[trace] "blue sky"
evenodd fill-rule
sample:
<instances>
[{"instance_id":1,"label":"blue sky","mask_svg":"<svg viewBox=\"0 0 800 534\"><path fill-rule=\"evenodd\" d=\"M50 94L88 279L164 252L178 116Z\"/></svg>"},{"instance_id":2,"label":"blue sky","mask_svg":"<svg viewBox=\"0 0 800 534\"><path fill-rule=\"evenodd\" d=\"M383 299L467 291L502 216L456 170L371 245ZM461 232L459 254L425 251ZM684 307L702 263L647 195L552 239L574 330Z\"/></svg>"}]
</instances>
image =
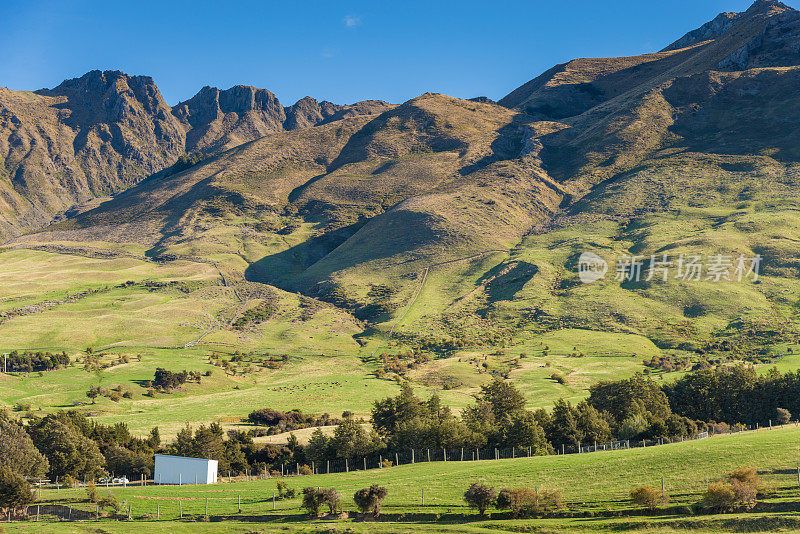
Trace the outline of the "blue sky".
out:
<instances>
[{"instance_id":1,"label":"blue sky","mask_svg":"<svg viewBox=\"0 0 800 534\"><path fill-rule=\"evenodd\" d=\"M723 11L744 11L752 2L735 0L722 1L672 0L668 2L597 0L464 1L460 2L414 1L291 2L221 1L77 1L3 0L0 4L0 20L4 21L0 39L0 86L27 90L49 87L93 69L111 69L152 76L170 105L193 96L204 84L225 88L239 83L269 88L286 106L307 95L344 104L371 98L399 103L429 90L464 98L483 95L496 99L557 63L577 57L633 55L658 50ZM800 0L784 2L800 9Z\"/></svg>"}]
</instances>

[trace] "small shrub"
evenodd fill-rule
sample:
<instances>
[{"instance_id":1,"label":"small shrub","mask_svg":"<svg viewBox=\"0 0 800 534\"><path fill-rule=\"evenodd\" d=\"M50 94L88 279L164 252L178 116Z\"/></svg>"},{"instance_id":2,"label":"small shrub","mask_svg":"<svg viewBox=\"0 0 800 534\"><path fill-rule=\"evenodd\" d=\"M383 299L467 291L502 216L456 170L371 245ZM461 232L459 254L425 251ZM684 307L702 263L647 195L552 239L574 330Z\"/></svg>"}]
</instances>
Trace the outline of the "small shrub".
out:
<instances>
[{"instance_id":1,"label":"small shrub","mask_svg":"<svg viewBox=\"0 0 800 534\"><path fill-rule=\"evenodd\" d=\"M791 414L788 409L781 408L777 408L776 411L777 412L776 416L776 420L778 424L783 425L788 424L791 420Z\"/></svg>"},{"instance_id":2,"label":"small shrub","mask_svg":"<svg viewBox=\"0 0 800 534\"><path fill-rule=\"evenodd\" d=\"M307 487L302 490L303 498L301 508L305 509L311 517L315 517L319 516L319 510L323 502L324 494L322 490L312 487Z\"/></svg>"},{"instance_id":3,"label":"small shrub","mask_svg":"<svg viewBox=\"0 0 800 534\"><path fill-rule=\"evenodd\" d=\"M388 468L393 466L393 462L392 461L388 459L384 459L381 465L382 465L383 468Z\"/></svg>"},{"instance_id":4,"label":"small shrub","mask_svg":"<svg viewBox=\"0 0 800 534\"><path fill-rule=\"evenodd\" d=\"M472 483L464 494L463 498L465 502L469 507L478 509L479 515L483 516L486 510L495 499L497 495L494 488L480 483Z\"/></svg>"},{"instance_id":5,"label":"small shrub","mask_svg":"<svg viewBox=\"0 0 800 534\"><path fill-rule=\"evenodd\" d=\"M761 483L754 468L741 468L727 475L727 479L710 485L702 500L702 505L706 508L722 511L730 511L739 508L748 509L755 505Z\"/></svg>"},{"instance_id":6,"label":"small shrub","mask_svg":"<svg viewBox=\"0 0 800 534\"><path fill-rule=\"evenodd\" d=\"M382 503L388 494L388 490L384 487L375 484L367 488L360 489L354 493L354 501L356 505L362 513L367 513L372 512L374 517L378 517L379 516Z\"/></svg>"},{"instance_id":7,"label":"small shrub","mask_svg":"<svg viewBox=\"0 0 800 534\"><path fill-rule=\"evenodd\" d=\"M331 488L323 490L323 504L328 507L329 514L335 514L339 511L340 507L340 503L341 499L339 494L334 488Z\"/></svg>"},{"instance_id":8,"label":"small shrub","mask_svg":"<svg viewBox=\"0 0 800 534\"><path fill-rule=\"evenodd\" d=\"M109 494L104 496L97 500L98 507L102 510L109 508L115 513L119 512L120 507L119 503L114 495Z\"/></svg>"},{"instance_id":9,"label":"small shrub","mask_svg":"<svg viewBox=\"0 0 800 534\"><path fill-rule=\"evenodd\" d=\"M301 465L298 470L300 475L312 475L313 473L312 469L307 465Z\"/></svg>"},{"instance_id":10,"label":"small shrub","mask_svg":"<svg viewBox=\"0 0 800 534\"><path fill-rule=\"evenodd\" d=\"M282 481L278 481L277 484L278 495L280 499L293 499L296 495L296 490L288 487L286 483Z\"/></svg>"},{"instance_id":11,"label":"small shrub","mask_svg":"<svg viewBox=\"0 0 800 534\"><path fill-rule=\"evenodd\" d=\"M651 486L641 486L631 490L630 493L631 501L635 504L649 510L655 510L658 506L668 502L668 497L665 493Z\"/></svg>"},{"instance_id":12,"label":"small shrub","mask_svg":"<svg viewBox=\"0 0 800 534\"><path fill-rule=\"evenodd\" d=\"M551 374L550 378L556 382L561 384L565 384L566 382L564 375L558 372L555 372Z\"/></svg>"},{"instance_id":13,"label":"small shrub","mask_svg":"<svg viewBox=\"0 0 800 534\"><path fill-rule=\"evenodd\" d=\"M98 490L93 482L90 482L86 484L85 492L86 491L88 501L93 503L97 503L99 498Z\"/></svg>"},{"instance_id":14,"label":"small shrub","mask_svg":"<svg viewBox=\"0 0 800 534\"><path fill-rule=\"evenodd\" d=\"M521 517L539 516L556 510L562 507L562 499L559 491L541 490L536 490L528 488L508 489L505 488L500 491L495 502L496 507L500 509L510 509L516 517Z\"/></svg>"}]
</instances>

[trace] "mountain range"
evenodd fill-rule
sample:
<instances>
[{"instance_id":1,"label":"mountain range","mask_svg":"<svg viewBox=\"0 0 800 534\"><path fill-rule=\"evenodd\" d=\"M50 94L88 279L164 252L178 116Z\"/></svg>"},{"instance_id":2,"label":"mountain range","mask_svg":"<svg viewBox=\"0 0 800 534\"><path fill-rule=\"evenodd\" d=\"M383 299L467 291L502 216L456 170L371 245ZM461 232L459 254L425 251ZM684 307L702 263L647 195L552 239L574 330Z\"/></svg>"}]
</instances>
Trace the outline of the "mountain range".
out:
<instances>
[{"instance_id":1,"label":"mountain range","mask_svg":"<svg viewBox=\"0 0 800 534\"><path fill-rule=\"evenodd\" d=\"M661 346L697 350L722 333L751 340L766 332L796 333L800 193L800 12L774 0L759 0L743 13L724 13L656 53L628 57L580 59L557 65L495 102L480 97L469 101L430 92L396 106L377 100L341 106L307 97L285 108L270 91L240 85L227 90L205 87L190 99L170 108L151 78L96 70L51 89L32 92L0 89L0 226L9 246L102 255L126 254L160 262L182 259L219 262L247 283L264 284L326 300L375 325L403 323L403 310L427 283L428 301L402 325L406 342L477 341L489 331L501 341L510 329L549 329L567 325L644 335ZM723 252L763 257L763 278L756 283L602 282L587 287L577 280L576 257L588 250L609 256Z\"/></svg>"}]
</instances>

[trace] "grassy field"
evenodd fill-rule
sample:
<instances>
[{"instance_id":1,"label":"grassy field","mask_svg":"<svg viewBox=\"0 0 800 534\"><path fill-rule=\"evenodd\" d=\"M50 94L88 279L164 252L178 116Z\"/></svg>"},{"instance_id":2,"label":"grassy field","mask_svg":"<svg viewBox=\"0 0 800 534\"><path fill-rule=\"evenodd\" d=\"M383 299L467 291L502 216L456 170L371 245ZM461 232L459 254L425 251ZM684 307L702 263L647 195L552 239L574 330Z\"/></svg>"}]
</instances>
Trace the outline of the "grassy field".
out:
<instances>
[{"instance_id":1,"label":"grassy field","mask_svg":"<svg viewBox=\"0 0 800 534\"><path fill-rule=\"evenodd\" d=\"M133 258L104 259L11 248L0 253L0 284L6 291L0 309L10 315L0 322L0 349L4 350L66 350L76 365L52 372L0 376L0 401L9 407L28 404L35 413L75 407L105 423L125 421L135 433L144 434L157 424L167 439L188 422L193 425L217 421L228 427L236 426L253 409L268 406L284 410L300 408L307 412L337 415L346 410L367 417L374 400L397 393L396 381L373 377L380 361L368 358L377 346L392 353L408 349L379 331L362 347L351 337L362 329L352 317L334 307L275 289L277 314L258 326L237 331L228 326L236 314L262 300L244 283L236 291L222 283L232 275L211 264L183 261L160 264ZM434 359L407 374L422 397L437 390L444 402L458 410L472 403L480 385L490 381L493 373L506 374L526 395L529 407L547 407L561 397L577 402L586 396L588 387L599 380L622 378L642 369L642 360L664 352L641 335L566 328L544 334L518 330L499 353L494 347L460 349L448 357ZM433 273L414 306L396 313L406 315L399 328L433 328L430 318L437 309L475 306L467 299L457 299L471 284L465 281L503 259L496 255L448 266ZM146 396L146 384L157 367L213 373L175 393ZM91 405L85 394L91 385L121 386L133 396L117 403L102 397ZM235 373L210 364L209 356L216 351L229 359L235 350L254 353L254 361L237 365ZM100 355L107 368L85 371L82 363L87 346ZM267 354L290 356L278 370L260 367L256 361ZM795 353L777 361L782 371L800 367L800 355ZM550 377L556 372L565 376L563 385ZM656 374L667 381L681 373ZM434 291L447 285L448 293ZM785 354L786 345L775 349ZM116 362L123 355L128 363ZM172 286L152 287L170 282Z\"/></svg>"},{"instance_id":2,"label":"grassy field","mask_svg":"<svg viewBox=\"0 0 800 534\"><path fill-rule=\"evenodd\" d=\"M378 470L284 478L290 487L335 487L343 497L344 510L354 510L350 497L355 490L377 482L390 490L382 511L388 523L362 524L345 521L307 523L301 515L298 499L277 501L273 512L272 494L278 479L224 482L211 486L151 486L108 489L121 501L130 504L136 525L143 519L149 531L181 531L187 524L177 521L181 505L185 519L203 517L207 501L212 521L227 517L235 522L213 525L224 532L256 532L321 530L367 532L459 532L518 531L568 532L577 531L651 531L691 530L700 532L752 530L745 525L783 526L788 530L800 528L794 512L800 499L796 470L800 444L800 429L793 426L654 447L576 455L523 458L513 460L417 463ZM476 513L465 506L461 497L468 484L478 480L499 488L524 486L562 491L567 512L586 516L535 520L507 520L502 514L479 521ZM769 496L750 514L716 516L681 516L685 506L698 502L708 480L715 481L738 467L756 466ZM628 490L639 485L660 486L662 480L671 500L665 512L641 518L628 501ZM40 502L89 509L81 489L60 491L44 490ZM42 532L84 532L87 526L45 524ZM89 524L126 533L131 524L102 522ZM237 499L242 502L242 514L237 512ZM162 521L153 521L158 511Z\"/></svg>"}]
</instances>

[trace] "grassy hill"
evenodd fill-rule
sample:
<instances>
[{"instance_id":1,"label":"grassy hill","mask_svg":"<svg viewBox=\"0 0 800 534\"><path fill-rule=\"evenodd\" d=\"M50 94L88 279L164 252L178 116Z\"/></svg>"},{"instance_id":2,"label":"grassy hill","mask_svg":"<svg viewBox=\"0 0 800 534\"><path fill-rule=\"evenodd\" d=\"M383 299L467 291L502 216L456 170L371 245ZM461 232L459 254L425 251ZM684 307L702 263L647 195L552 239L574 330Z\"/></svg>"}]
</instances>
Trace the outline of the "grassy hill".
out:
<instances>
[{"instance_id":1,"label":"grassy hill","mask_svg":"<svg viewBox=\"0 0 800 534\"><path fill-rule=\"evenodd\" d=\"M45 523L40 526L44 532L78 531L88 526L113 527L115 531L145 525L154 531L187 528L187 522L205 514L206 501L211 518L229 518L224 524L209 525L214 531L235 532L272 531L355 532L504 532L537 531L557 532L658 531L735 532L744 529L794 531L799 527L792 511L800 497L796 475L797 438L800 431L791 427L653 447L576 455L522 458L495 461L433 462L337 474L284 478L290 487L335 487L343 497L344 509L353 509L350 497L355 490L377 482L389 489L381 523L324 520L309 522L300 514L299 499L279 500L272 511L272 495L277 479L228 482L224 480L216 486L161 486L115 488L110 490L118 499L131 505L135 521L129 524L104 521L85 525ZM462 502L462 495L468 484L478 480L499 488L524 486L561 490L566 508L558 519L511 519L500 514L482 520ZM708 484L745 465L756 467L768 493L750 513L727 515L682 515L684 508L697 502ZM663 512L643 516L629 501L628 490L641 484L660 487L662 479L671 501ZM83 490L42 491L42 502L88 509ZM179 501L186 519L178 521ZM192 523L192 528L204 530L203 524ZM154 520L158 507L162 520ZM238 514L237 503L240 498L242 513Z\"/></svg>"},{"instance_id":2,"label":"grassy hill","mask_svg":"<svg viewBox=\"0 0 800 534\"><path fill-rule=\"evenodd\" d=\"M681 364L651 371L667 380L694 367L742 361L791 369L799 334L797 249L800 172L797 142L800 13L775 1L760 1L741 14L729 14L690 33L662 52L622 58L579 59L557 66L520 87L497 104L427 93L395 107L375 101L340 107L308 100L284 109L265 92L250 87L221 92L211 89L170 111L180 134L214 150L157 173L171 158L131 177L123 193L100 188L56 222L10 239L0 256L0 349L67 351L79 363L90 346L107 358L142 354L144 363L122 377L104 369L94 378L76 366L45 377L7 377L6 404L29 402L45 410L76 404L92 381L120 380L136 394L155 365L207 369L213 354L247 353L258 372L222 371L200 387L180 393L208 410L168 412L169 400L138 397L134 403L81 407L108 421L127 417L138 431L157 420L173 428L186 419L236 418L264 404L317 411L366 413L373 399L397 389L397 380L409 379L423 389L440 391L447 404L465 407L478 387L495 376L512 380L540 407L562 397L580 400L593 382L643 370L643 359L668 358ZM760 278L688 281L674 276L628 281L616 279L615 259L632 254L645 262L662 255L761 257ZM47 98L76 104L69 94L93 76L62 86L63 95L2 93L10 108L29 110L26 120L59 121ZM325 382L347 375L347 384L331 400L295 392L270 394L273 382L299 386L310 377ZM605 280L583 285L578 276L578 259L584 251L598 254L611 264ZM64 387L57 397L38 396L37 388L55 376ZM287 354L279 369L264 369L262 359ZM134 85L147 82L115 73L101 76ZM16 164L4 168L0 182L22 172ZM233 115L244 100L262 106ZM220 100L206 122L207 102ZM260 132L258 138L242 138L243 129Z\"/></svg>"}]
</instances>

